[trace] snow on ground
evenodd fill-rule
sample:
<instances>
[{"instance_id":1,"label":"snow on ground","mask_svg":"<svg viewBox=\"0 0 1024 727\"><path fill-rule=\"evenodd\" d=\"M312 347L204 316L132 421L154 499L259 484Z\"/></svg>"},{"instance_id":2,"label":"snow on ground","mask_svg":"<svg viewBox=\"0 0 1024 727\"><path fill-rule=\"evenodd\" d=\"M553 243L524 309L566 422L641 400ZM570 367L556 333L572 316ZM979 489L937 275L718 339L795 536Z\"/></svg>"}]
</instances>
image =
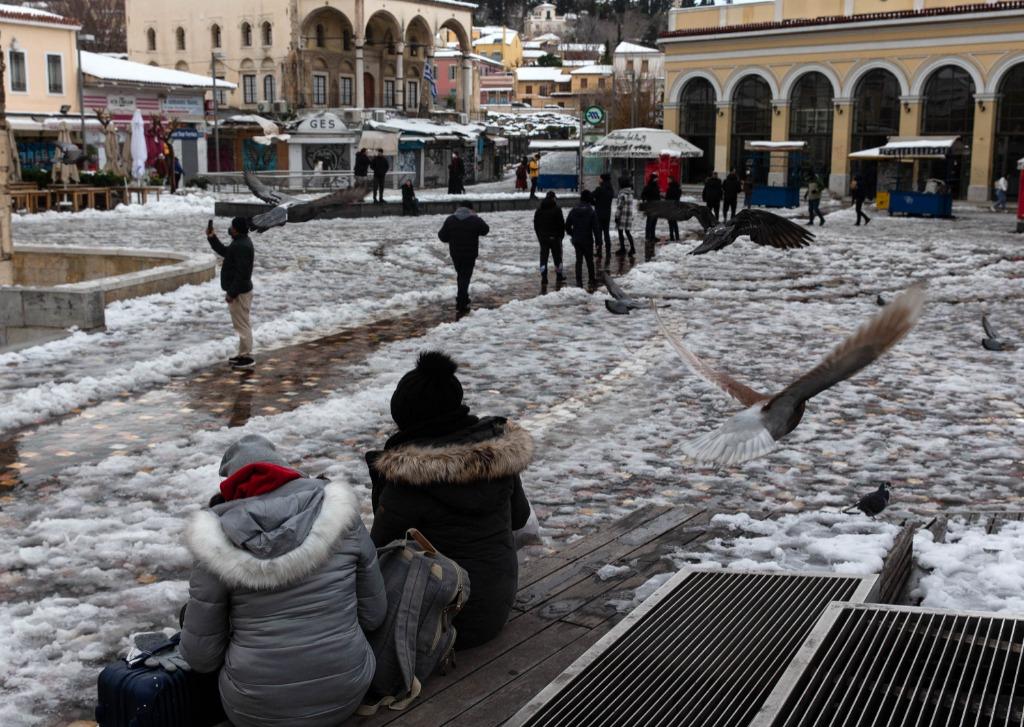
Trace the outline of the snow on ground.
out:
<instances>
[{"instance_id":1,"label":"snow on ground","mask_svg":"<svg viewBox=\"0 0 1024 727\"><path fill-rule=\"evenodd\" d=\"M998 532L988 533L981 524L969 524L962 518L950 518L944 542L935 542L932 532L925 530L917 533L913 545L915 562L925 573L911 594L924 607L1000 612L1024 615L1024 522L1016 521L1004 522Z\"/></svg>"},{"instance_id":2,"label":"snow on ground","mask_svg":"<svg viewBox=\"0 0 1024 727\"><path fill-rule=\"evenodd\" d=\"M523 478L549 544L554 547L646 504L705 505L747 511L783 507L810 510L848 506L878 478L894 482L893 512L953 505L998 506L1020 498L1022 474L1024 349L996 354L980 348L980 314L987 310L1008 337L1024 338L1024 287L1019 238L1009 232L1009 218L967 211L955 222L878 217L866 228L854 228L852 210L831 214L814 247L787 253L741 241L717 255L688 256L689 244L667 246L619 281L630 294L661 298L664 318L693 349L757 387L777 388L814 363L861 321L877 312L875 294L892 295L921 277L930 281L930 301L918 328L881 362L811 402L801 424L772 455L734 468L699 467L681 456L680 443L719 424L738 407L689 373L657 333L650 311L619 317L606 313L603 296L570 288L441 324L419 338L389 343L349 366L333 394L289 412L254 418L240 429L190 432L168 411L165 439L62 471L54 483L13 494L0 511L0 677L7 695L0 705L0 725L43 724L58 714L87 714L98 669L133 631L172 625L185 592L189 559L180 539L184 519L203 505L218 483L217 462L229 443L250 431L269 435L296 464L353 484L368 508L368 482L361 454L391 431L388 402L395 383L423 349L444 348L458 360L468 403L477 413L514 416L537 440L536 460ZM280 338L315 335L414 305L451 305L453 286L443 246L434 241L440 218L340 221L291 226L258 239L256 325L309 316L308 327ZM225 355L232 336L215 283L157 298L132 302L113 312L114 331L34 348L4 359L3 416L8 425L36 400L15 397L93 378L102 379L214 341L222 350L197 354L193 366ZM121 221L113 215L98 220L61 218L48 225L17 222L15 239L204 250L202 213ZM536 272L529 212L488 215L494 232L484 247L474 287ZM825 515L813 527L837 530ZM799 539L800 528L777 536Z\"/></svg>"}]
</instances>

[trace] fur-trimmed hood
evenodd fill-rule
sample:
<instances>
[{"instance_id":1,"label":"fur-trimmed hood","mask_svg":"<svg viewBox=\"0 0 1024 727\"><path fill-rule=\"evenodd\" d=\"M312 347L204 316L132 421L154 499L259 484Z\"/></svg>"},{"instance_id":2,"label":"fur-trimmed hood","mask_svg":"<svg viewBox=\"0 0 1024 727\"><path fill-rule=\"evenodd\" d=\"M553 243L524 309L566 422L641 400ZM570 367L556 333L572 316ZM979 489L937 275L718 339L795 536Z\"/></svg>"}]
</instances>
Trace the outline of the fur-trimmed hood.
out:
<instances>
[{"instance_id":1,"label":"fur-trimmed hood","mask_svg":"<svg viewBox=\"0 0 1024 727\"><path fill-rule=\"evenodd\" d=\"M187 546L200 565L208 570L230 588L244 588L256 590L271 590L299 581L321 568L331 556L339 539L354 531L361 521L358 499L350 487L342 483L324 483L318 480L301 479L295 480L271 495L249 498L202 510L193 516L186 529ZM258 557L240 541L236 526L240 509L248 517L247 522L260 538L296 539L287 551L273 557ZM296 523L301 520L303 512L296 512L296 503L314 503L318 509L305 537L299 538ZM266 510L267 502L280 502L282 506L269 523ZM308 493L321 488L323 497L309 498ZM224 527L232 529L230 538ZM229 520L228 513L235 516Z\"/></svg>"},{"instance_id":2,"label":"fur-trimmed hood","mask_svg":"<svg viewBox=\"0 0 1024 727\"><path fill-rule=\"evenodd\" d=\"M466 484L503 478L520 474L529 466L533 457L533 440L529 433L511 421L494 424L494 420L484 420L481 425L499 427L497 437L488 431L486 437L478 440L471 436L465 439L455 438L451 441L442 441L435 444L411 443L397 446L375 454L372 460L372 468L387 481L407 485L423 486L433 484Z\"/></svg>"}]
</instances>

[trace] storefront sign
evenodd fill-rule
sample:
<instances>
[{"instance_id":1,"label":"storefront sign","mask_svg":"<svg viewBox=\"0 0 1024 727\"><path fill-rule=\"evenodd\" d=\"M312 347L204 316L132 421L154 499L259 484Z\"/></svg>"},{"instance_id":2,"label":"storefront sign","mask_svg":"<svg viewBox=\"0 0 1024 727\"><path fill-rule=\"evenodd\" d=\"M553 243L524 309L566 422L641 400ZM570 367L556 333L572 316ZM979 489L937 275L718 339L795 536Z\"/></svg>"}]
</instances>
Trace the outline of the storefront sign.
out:
<instances>
[{"instance_id":1,"label":"storefront sign","mask_svg":"<svg viewBox=\"0 0 1024 727\"><path fill-rule=\"evenodd\" d=\"M161 106L164 113L169 115L188 116L202 116L204 111L203 96L169 96L162 100Z\"/></svg>"},{"instance_id":2,"label":"storefront sign","mask_svg":"<svg viewBox=\"0 0 1024 727\"><path fill-rule=\"evenodd\" d=\"M337 115L328 112L324 112L306 118L297 126L296 133L301 134L337 134L348 130L345 124Z\"/></svg>"},{"instance_id":3,"label":"storefront sign","mask_svg":"<svg viewBox=\"0 0 1024 727\"><path fill-rule=\"evenodd\" d=\"M107 109L113 114L133 113L136 109L136 97L127 95L108 95L107 100Z\"/></svg>"},{"instance_id":4,"label":"storefront sign","mask_svg":"<svg viewBox=\"0 0 1024 727\"><path fill-rule=\"evenodd\" d=\"M177 140L193 140L203 138L204 134L199 130L195 128L183 127L174 130L171 134L171 138Z\"/></svg>"}]
</instances>

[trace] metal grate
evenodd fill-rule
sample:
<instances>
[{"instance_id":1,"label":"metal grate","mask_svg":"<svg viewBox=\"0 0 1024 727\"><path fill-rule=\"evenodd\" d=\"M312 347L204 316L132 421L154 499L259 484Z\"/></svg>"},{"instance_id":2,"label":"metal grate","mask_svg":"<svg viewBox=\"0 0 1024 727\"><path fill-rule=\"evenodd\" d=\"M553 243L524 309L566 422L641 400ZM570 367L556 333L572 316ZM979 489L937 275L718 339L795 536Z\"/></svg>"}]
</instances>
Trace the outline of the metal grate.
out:
<instances>
[{"instance_id":1,"label":"metal grate","mask_svg":"<svg viewBox=\"0 0 1024 727\"><path fill-rule=\"evenodd\" d=\"M639 607L506 724L534 727L646 727L691 725L703 727L745 725L756 712L830 601L866 599L875 587L875 580L829 574L791 574L689 569L682 571Z\"/></svg>"},{"instance_id":2,"label":"metal grate","mask_svg":"<svg viewBox=\"0 0 1024 727\"><path fill-rule=\"evenodd\" d=\"M825 726L929 727L938 725L982 727L1024 725L1024 618L985 613L969 613L908 607L831 604L753 725L768 727Z\"/></svg>"}]
</instances>

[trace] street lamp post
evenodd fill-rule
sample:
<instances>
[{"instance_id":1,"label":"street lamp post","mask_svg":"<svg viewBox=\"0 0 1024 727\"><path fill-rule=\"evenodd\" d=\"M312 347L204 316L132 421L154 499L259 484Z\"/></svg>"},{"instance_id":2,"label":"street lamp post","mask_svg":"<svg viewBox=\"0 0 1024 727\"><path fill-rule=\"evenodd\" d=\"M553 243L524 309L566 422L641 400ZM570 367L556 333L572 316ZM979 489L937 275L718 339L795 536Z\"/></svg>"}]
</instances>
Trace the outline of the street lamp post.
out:
<instances>
[{"instance_id":1,"label":"street lamp post","mask_svg":"<svg viewBox=\"0 0 1024 727\"><path fill-rule=\"evenodd\" d=\"M82 150L85 151L85 124L84 93L83 89L84 83L84 74L82 68L81 46L82 42L93 42L97 39L91 34L84 34L76 30L76 46L78 69L78 101L80 108L80 129L82 144Z\"/></svg>"},{"instance_id":2,"label":"street lamp post","mask_svg":"<svg viewBox=\"0 0 1024 727\"><path fill-rule=\"evenodd\" d=\"M220 155L219 132L217 114L218 116L218 99L216 71L216 65L218 58L224 57L219 53L214 50L211 54L211 75L213 111L214 151L214 171L220 173Z\"/></svg>"}]
</instances>

